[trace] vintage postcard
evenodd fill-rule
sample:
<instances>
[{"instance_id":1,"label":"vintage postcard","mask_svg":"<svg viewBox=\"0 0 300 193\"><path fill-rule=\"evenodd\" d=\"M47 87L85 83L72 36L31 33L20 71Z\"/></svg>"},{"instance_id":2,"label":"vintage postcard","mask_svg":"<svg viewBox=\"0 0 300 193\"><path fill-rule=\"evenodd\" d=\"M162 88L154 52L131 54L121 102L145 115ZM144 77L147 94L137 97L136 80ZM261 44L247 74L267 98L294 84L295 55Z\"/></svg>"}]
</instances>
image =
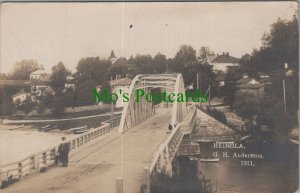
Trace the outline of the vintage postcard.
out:
<instances>
[{"instance_id":1,"label":"vintage postcard","mask_svg":"<svg viewBox=\"0 0 300 193\"><path fill-rule=\"evenodd\" d=\"M243 1L219 2L5 2L1 4L0 17L0 192L7 193L297 193L299 184L299 126L298 122L299 102L299 13L297 1Z\"/></svg>"}]
</instances>

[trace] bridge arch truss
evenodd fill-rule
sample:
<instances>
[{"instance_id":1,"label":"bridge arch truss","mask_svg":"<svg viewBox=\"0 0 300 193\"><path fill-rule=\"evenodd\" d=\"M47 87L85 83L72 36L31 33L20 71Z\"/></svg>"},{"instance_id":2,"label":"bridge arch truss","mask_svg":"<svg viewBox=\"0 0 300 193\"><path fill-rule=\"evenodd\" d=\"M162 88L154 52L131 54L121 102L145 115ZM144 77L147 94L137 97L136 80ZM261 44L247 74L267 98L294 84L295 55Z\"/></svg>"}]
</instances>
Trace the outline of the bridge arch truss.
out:
<instances>
[{"instance_id":1,"label":"bridge arch truss","mask_svg":"<svg viewBox=\"0 0 300 193\"><path fill-rule=\"evenodd\" d=\"M146 95L151 93L154 89L159 88L164 90L168 93L174 93L176 97L180 93L185 93L184 81L182 75L178 73L173 73L171 74L151 74L137 75L132 81L130 86L128 95L129 101L125 103L123 110L119 128L119 132L122 133L133 127L148 118L153 115L154 111L154 106L153 102L148 102L145 97ZM172 117L171 124L173 125L182 121L187 112L187 102L179 102L178 103L176 99L172 104ZM136 95L138 89L142 89L144 92L144 96L137 101L137 93Z\"/></svg>"}]
</instances>

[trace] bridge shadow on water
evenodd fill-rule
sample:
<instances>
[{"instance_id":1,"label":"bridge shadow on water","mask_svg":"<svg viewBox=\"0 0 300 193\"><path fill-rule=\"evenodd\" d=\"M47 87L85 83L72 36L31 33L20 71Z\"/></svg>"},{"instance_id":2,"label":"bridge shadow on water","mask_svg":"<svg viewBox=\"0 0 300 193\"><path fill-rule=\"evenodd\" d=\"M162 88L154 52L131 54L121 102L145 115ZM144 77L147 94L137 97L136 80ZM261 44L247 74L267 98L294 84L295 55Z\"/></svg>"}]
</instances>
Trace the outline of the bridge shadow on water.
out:
<instances>
[{"instance_id":1,"label":"bridge shadow on water","mask_svg":"<svg viewBox=\"0 0 300 193\"><path fill-rule=\"evenodd\" d=\"M174 161L173 166L173 176L171 177L167 175L161 174L157 174L151 178L151 183L150 192L153 193L212 193L211 186L209 180L201 179L199 180L197 176L197 162L190 160L188 156L180 156Z\"/></svg>"}]
</instances>

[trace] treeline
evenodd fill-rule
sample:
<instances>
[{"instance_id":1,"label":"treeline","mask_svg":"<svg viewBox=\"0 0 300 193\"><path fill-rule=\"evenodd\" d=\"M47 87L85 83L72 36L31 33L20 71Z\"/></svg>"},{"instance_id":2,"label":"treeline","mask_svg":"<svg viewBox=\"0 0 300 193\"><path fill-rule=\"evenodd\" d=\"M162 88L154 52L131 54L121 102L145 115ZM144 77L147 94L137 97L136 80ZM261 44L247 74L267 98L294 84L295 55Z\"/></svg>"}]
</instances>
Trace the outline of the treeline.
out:
<instances>
[{"instance_id":1,"label":"treeline","mask_svg":"<svg viewBox=\"0 0 300 193\"><path fill-rule=\"evenodd\" d=\"M282 139L287 139L288 134L292 128L298 127L298 118L297 114L299 107L299 51L298 44L299 40L298 23L298 19L296 14L292 20L284 20L280 19L275 23L271 25L270 31L265 33L262 38L262 46L258 49L254 49L251 54L245 54L240 60L240 64L244 70L243 72L232 71L226 74L225 81L225 85L222 89L222 93L224 94L226 103L241 117L246 121L246 126L255 133L260 133L262 126L267 126L269 132ZM271 85L265 85L265 96L259 97L246 93L237 93L236 81L243 77L245 71L249 77L259 79L259 72L263 72L270 75ZM285 113L284 94L286 99L286 111ZM283 80L285 80L285 90L283 90ZM288 68L285 68L285 63L288 63Z\"/></svg>"},{"instance_id":2,"label":"treeline","mask_svg":"<svg viewBox=\"0 0 300 193\"><path fill-rule=\"evenodd\" d=\"M128 59L120 57L113 63L109 58L105 59L98 57L93 57L83 58L78 62L75 73L73 74L74 78L75 88L66 89L65 84L68 76L72 74L70 72L61 61L51 69L50 85L55 94L48 93L38 98L38 102L34 102L29 98L21 105L17 107L24 112L29 112L36 108L41 114L47 108L51 109L53 113L58 115L62 113L66 107L70 107L90 105L94 104L92 89L99 85L110 90L109 81L116 75L129 75L133 77L138 74L153 74L178 72L183 74L186 85L192 84L196 86L196 75L198 71L202 73L201 89L206 90L210 84L213 96L218 86L216 79L216 75L212 70L212 68L201 55L197 56L195 49L188 45L182 45L174 58L166 58L166 56L160 53L156 54L153 58L151 55L140 55L132 56ZM30 73L38 69L44 68L34 60L23 60L16 63L14 69L11 74L6 75L2 75L2 79L23 80L29 79ZM11 88L5 88L6 96L0 96L0 103L5 109L10 108L10 110L2 111L0 113L7 115L11 114L17 109L12 102L11 97L18 90ZM203 47L202 50L208 49Z\"/></svg>"}]
</instances>

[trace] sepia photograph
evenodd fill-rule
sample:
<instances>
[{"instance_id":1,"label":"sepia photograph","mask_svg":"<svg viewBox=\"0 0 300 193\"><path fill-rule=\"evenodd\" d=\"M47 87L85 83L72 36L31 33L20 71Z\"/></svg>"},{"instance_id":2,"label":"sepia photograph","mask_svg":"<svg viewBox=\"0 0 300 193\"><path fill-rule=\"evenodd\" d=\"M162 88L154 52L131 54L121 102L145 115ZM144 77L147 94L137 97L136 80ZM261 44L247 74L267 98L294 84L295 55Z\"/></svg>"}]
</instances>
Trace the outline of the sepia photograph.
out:
<instances>
[{"instance_id":1,"label":"sepia photograph","mask_svg":"<svg viewBox=\"0 0 300 193\"><path fill-rule=\"evenodd\" d=\"M0 193L295 193L299 192L299 11L298 1L245 1L185 2L1 2L0 7Z\"/></svg>"}]
</instances>

